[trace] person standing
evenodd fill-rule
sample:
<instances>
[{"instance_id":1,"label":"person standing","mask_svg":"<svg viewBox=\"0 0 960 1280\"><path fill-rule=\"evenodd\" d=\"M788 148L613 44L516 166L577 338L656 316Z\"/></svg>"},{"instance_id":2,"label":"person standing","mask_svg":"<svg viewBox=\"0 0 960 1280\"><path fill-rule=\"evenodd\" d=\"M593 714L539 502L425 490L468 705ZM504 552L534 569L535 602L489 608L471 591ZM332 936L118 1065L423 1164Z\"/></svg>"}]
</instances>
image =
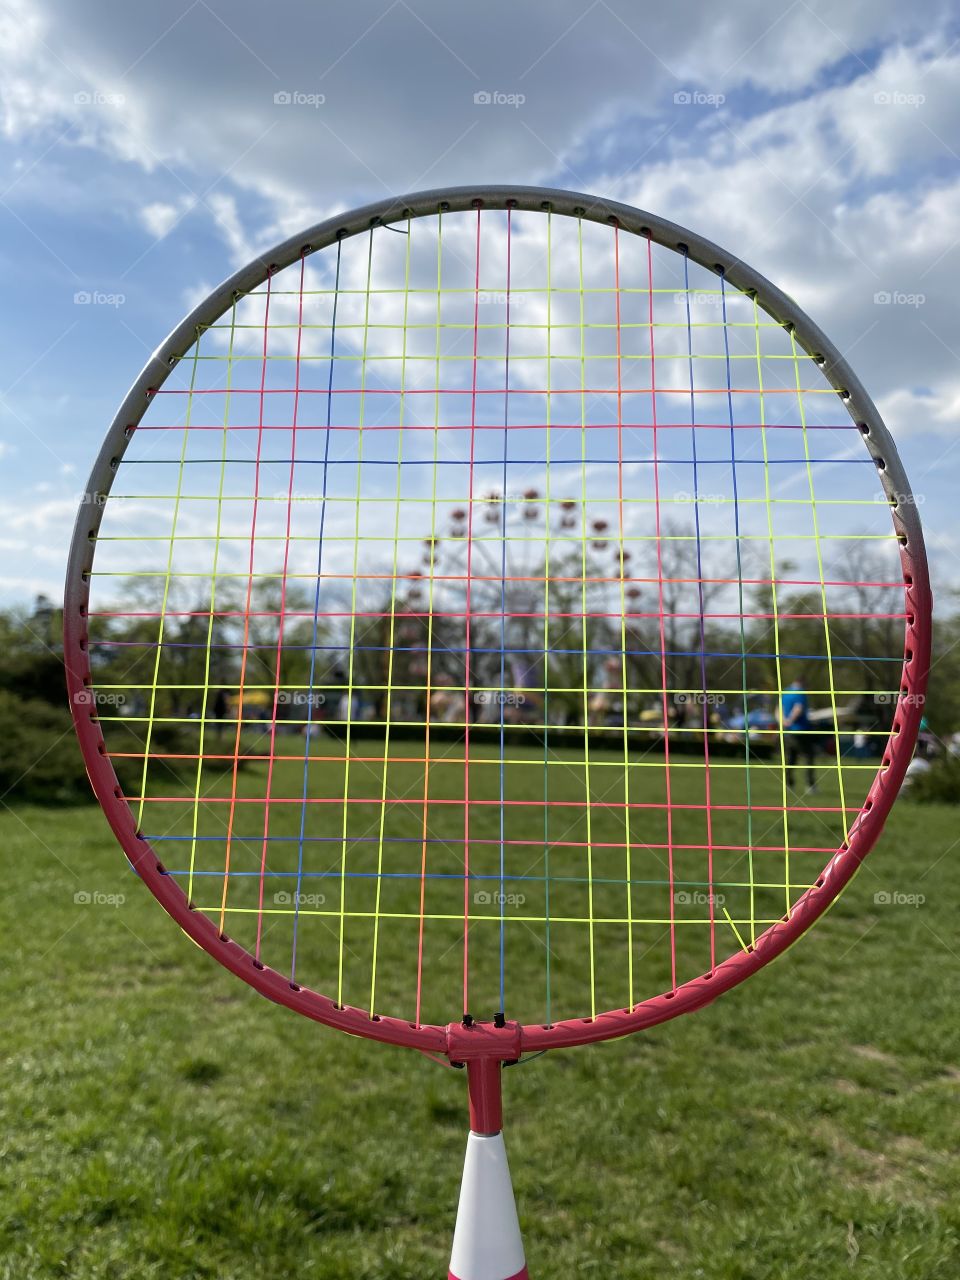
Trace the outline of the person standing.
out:
<instances>
[{"instance_id":1,"label":"person standing","mask_svg":"<svg viewBox=\"0 0 960 1280\"><path fill-rule=\"evenodd\" d=\"M811 729L808 698L801 681L795 679L781 696L781 726L784 736L784 741L787 784L793 788L795 770L802 759L806 761L810 791L816 789L815 759L816 755L816 741Z\"/></svg>"}]
</instances>

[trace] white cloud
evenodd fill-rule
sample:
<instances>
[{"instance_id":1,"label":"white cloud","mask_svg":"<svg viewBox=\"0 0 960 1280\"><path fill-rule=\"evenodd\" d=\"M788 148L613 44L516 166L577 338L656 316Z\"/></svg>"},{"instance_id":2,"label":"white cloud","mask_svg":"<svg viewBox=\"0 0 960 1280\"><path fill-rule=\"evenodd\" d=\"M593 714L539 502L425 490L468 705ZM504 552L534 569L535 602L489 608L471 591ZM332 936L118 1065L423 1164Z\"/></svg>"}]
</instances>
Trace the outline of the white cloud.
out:
<instances>
[{"instance_id":1,"label":"white cloud","mask_svg":"<svg viewBox=\"0 0 960 1280\"><path fill-rule=\"evenodd\" d=\"M149 233L158 239L164 238L177 224L185 212L193 205L192 201L175 204L160 202L153 202L145 206L141 211L140 218Z\"/></svg>"},{"instance_id":2,"label":"white cloud","mask_svg":"<svg viewBox=\"0 0 960 1280\"><path fill-rule=\"evenodd\" d=\"M220 193L212 193L207 202L214 219L217 229L231 253L231 257L235 262L244 263L254 256L254 248L242 225L234 197Z\"/></svg>"},{"instance_id":3,"label":"white cloud","mask_svg":"<svg viewBox=\"0 0 960 1280\"><path fill-rule=\"evenodd\" d=\"M179 225L190 210L203 211L226 253L207 257L190 299L267 246L341 208L401 190L456 182L541 181L617 196L688 225L743 256L799 301L845 351L910 448L927 433L953 431L960 413L954 316L960 284L960 189L953 141L960 135L960 54L951 50L935 0L905 6L894 0L813 0L774 12L761 0L747 0L706 20L694 0L641 14L625 0L603 0L588 10L577 0L528 7L495 0L474 13L440 0L408 0L304 13L298 40L255 0L209 1L174 14L92 0L81 9L62 0L10 0L0 18L0 129L28 155L9 198L27 223L33 210L87 212L100 230L107 209L156 240L176 234L176 248L195 249L198 217ZM728 98L720 109L674 106L675 91L696 88ZM478 89L524 93L522 109L474 104ZM278 90L327 95L322 107L274 103ZM883 292L923 296L923 304L877 304ZM71 523L72 510L44 514L44 531ZM154 273L173 243L170 239L137 269ZM162 335L143 333L145 347Z\"/></svg>"},{"instance_id":4,"label":"white cloud","mask_svg":"<svg viewBox=\"0 0 960 1280\"><path fill-rule=\"evenodd\" d=\"M955 437L960 426L960 381L945 382L936 390L915 390L903 388L895 389L880 399L879 407L887 423L898 437L935 430Z\"/></svg>"},{"instance_id":5,"label":"white cloud","mask_svg":"<svg viewBox=\"0 0 960 1280\"><path fill-rule=\"evenodd\" d=\"M172 23L165 13L127 9L120 16L107 0L92 0L80 10L65 0L14 0L0 29L0 71L5 131L21 138L43 126L71 127L71 137L152 171L177 167L198 193L227 174L237 186L259 192L281 209L344 197L361 188L376 194L443 181L501 180L506 172L532 178L555 169L575 138L629 105L649 113L671 108L674 91L693 86L733 93L747 85L777 94L813 85L826 70L879 42L894 46L936 28L939 13L933 0L920 0L908 8L889 0L799 4L773 15L763 0L746 0L706 23L696 0L641 14L626 0L605 0L586 11L579 0L555 0L548 6L520 6L496 0L468 19L444 0L418 0L317 12L315 28L304 14L298 39L291 39L269 10L251 0L191 5ZM485 90L522 96L521 108L474 103L474 93ZM909 68L890 65L888 79L906 85ZM297 105L296 95L326 98L321 106Z\"/></svg>"}]
</instances>

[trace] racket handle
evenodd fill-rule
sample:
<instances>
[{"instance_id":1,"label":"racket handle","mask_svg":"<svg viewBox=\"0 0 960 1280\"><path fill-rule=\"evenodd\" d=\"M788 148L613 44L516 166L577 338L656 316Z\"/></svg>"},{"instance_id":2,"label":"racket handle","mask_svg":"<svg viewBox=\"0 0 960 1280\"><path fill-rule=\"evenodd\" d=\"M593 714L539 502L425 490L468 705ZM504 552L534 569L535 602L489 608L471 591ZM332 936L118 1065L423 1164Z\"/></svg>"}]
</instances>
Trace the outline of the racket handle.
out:
<instances>
[{"instance_id":1,"label":"racket handle","mask_svg":"<svg viewBox=\"0 0 960 1280\"><path fill-rule=\"evenodd\" d=\"M448 1280L529 1280L504 1142L502 1134L481 1134L470 1132L468 1139Z\"/></svg>"},{"instance_id":2,"label":"racket handle","mask_svg":"<svg viewBox=\"0 0 960 1280\"><path fill-rule=\"evenodd\" d=\"M467 1062L470 1114L470 1127L448 1280L529 1280L502 1131L501 1059L497 1057L480 1057Z\"/></svg>"}]
</instances>

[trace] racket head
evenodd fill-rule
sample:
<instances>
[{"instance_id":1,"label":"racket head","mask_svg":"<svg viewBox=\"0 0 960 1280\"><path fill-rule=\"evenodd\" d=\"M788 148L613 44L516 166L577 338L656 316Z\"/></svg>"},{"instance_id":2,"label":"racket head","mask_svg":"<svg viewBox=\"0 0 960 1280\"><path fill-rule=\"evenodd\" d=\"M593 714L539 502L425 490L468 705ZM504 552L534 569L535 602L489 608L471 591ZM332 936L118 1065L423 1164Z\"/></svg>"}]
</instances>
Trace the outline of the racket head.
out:
<instances>
[{"instance_id":1,"label":"racket head","mask_svg":"<svg viewBox=\"0 0 960 1280\"><path fill-rule=\"evenodd\" d=\"M803 934L836 898L876 841L897 794L912 754L921 720L930 648L931 597L919 515L894 444L875 406L839 351L787 296L737 258L695 234L644 211L577 193L520 187L441 189L377 203L327 220L276 247L232 276L184 319L150 359L123 402L94 465L74 531L65 587L65 660L72 713L93 789L130 863L170 915L192 939L261 994L311 1018L354 1034L449 1055L455 1060L489 1054L508 1059L526 1052L599 1040L630 1033L703 1006L772 960ZM395 1016L311 989L281 967L273 967L192 902L138 826L137 815L124 795L105 740L91 655L90 594L98 536L117 473L137 430L166 381L209 326L284 271L344 242L383 229L408 227L413 220L475 212L479 245L481 213L522 211L602 225L621 241L627 236L668 250L714 274L724 289L750 300L787 333L796 348L812 358L826 384L833 388L876 466L897 539L904 592L904 654L897 701L882 761L856 816L819 874L779 918L703 971L618 1008L584 1010L583 1014L520 1023L508 1017L465 1026L453 1008L447 1021ZM745 575L737 562L741 592Z\"/></svg>"}]
</instances>

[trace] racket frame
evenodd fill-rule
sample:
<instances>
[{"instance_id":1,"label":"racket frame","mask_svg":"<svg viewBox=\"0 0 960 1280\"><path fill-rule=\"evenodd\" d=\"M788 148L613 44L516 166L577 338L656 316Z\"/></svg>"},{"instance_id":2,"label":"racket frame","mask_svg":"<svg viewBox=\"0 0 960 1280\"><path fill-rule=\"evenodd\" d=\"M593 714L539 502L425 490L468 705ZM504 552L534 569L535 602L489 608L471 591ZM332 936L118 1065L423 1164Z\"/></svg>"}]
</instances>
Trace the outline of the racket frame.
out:
<instances>
[{"instance_id":1,"label":"racket frame","mask_svg":"<svg viewBox=\"0 0 960 1280\"><path fill-rule=\"evenodd\" d=\"M521 186L440 188L375 203L329 218L261 255L223 282L170 333L146 364L120 406L94 464L77 517L67 567L64 603L65 668L71 711L91 783L111 827L134 870L189 937L265 997L321 1023L355 1035L442 1055L482 1078L477 1062L495 1063L499 1096L499 1064L525 1054L624 1036L703 1007L781 954L821 916L856 872L880 834L911 759L921 721L931 647L931 594L923 537L916 504L893 441L875 405L838 349L788 296L737 257L672 222L627 205L574 192ZM812 887L750 947L725 959L709 972L631 1007L542 1026L469 1020L443 1026L422 1024L342 1005L263 964L193 906L139 830L108 755L96 708L89 652L88 602L97 535L114 478L127 446L161 386L201 332L272 275L309 254L377 227L440 213L509 208L578 217L641 236L686 255L756 301L813 358L855 422L877 468L899 542L906 603L905 648L899 699L879 770L849 834Z\"/></svg>"}]
</instances>

